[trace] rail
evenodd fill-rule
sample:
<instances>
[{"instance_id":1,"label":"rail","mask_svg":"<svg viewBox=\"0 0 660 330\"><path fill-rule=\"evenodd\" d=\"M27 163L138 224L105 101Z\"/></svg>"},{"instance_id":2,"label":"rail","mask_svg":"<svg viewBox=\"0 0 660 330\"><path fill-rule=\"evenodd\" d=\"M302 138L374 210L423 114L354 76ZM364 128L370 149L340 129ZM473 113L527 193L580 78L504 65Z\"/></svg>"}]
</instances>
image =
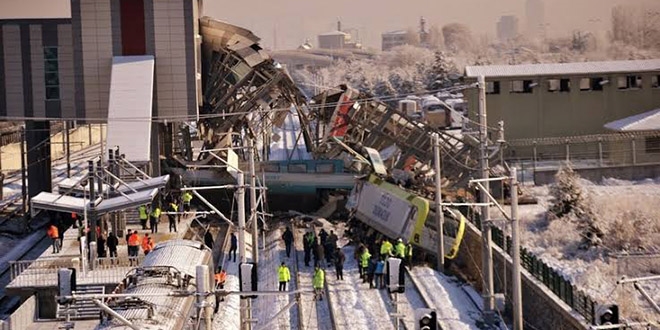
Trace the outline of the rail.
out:
<instances>
[{"instance_id":1,"label":"rail","mask_svg":"<svg viewBox=\"0 0 660 330\"><path fill-rule=\"evenodd\" d=\"M405 271L407 277L413 285L419 294L427 308L431 308L432 304L431 303L431 299L429 298L424 290L422 290L420 285L416 280L410 271L407 267L402 267ZM443 325L439 319L438 320L438 329L443 329L448 330L448 328L444 326ZM400 322L403 323L405 328L405 322Z\"/></svg>"},{"instance_id":2,"label":"rail","mask_svg":"<svg viewBox=\"0 0 660 330\"><path fill-rule=\"evenodd\" d=\"M524 247L520 247L521 264L530 274L550 290L557 297L563 301L584 318L588 323L593 324L595 320L595 310L598 304L597 300L578 288L578 286L563 276L560 272L549 266L538 257ZM511 237L506 235L499 227L492 227L492 241L506 253L511 255L512 243ZM479 214L471 211L470 207L458 207L468 220L481 229L481 222Z\"/></svg>"}]
</instances>

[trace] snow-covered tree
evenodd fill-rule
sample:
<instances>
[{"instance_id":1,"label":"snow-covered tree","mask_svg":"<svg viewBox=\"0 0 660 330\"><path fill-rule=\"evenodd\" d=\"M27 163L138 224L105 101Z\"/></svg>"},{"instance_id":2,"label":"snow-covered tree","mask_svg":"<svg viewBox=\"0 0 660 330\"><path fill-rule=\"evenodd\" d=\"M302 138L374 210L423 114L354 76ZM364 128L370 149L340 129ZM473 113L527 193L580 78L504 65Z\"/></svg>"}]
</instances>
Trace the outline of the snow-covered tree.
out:
<instances>
[{"instance_id":1,"label":"snow-covered tree","mask_svg":"<svg viewBox=\"0 0 660 330\"><path fill-rule=\"evenodd\" d=\"M559 169L555 177L555 183L550 186L550 193L553 198L553 202L550 206L548 215L550 219L562 219L575 222L583 237L581 247L587 249L593 246L601 245L603 232L599 227L597 219L592 209L592 203L586 191L579 182L580 178L578 174L573 170L570 164L566 164Z\"/></svg>"}]
</instances>

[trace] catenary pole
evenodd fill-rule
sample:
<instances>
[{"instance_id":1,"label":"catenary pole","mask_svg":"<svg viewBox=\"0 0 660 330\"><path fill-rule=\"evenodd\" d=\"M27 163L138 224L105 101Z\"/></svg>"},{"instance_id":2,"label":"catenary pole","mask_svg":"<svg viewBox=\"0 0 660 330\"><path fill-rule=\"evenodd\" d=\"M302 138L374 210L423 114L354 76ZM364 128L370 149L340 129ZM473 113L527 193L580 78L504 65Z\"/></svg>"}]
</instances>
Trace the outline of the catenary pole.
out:
<instances>
[{"instance_id":1,"label":"catenary pole","mask_svg":"<svg viewBox=\"0 0 660 330\"><path fill-rule=\"evenodd\" d=\"M513 294L513 312L514 330L523 330L523 316L522 305L521 282L520 259L520 237L518 211L518 191L517 170L514 166L510 171L511 178L510 179L511 210L512 254L512 261L513 265L512 270Z\"/></svg>"},{"instance_id":2,"label":"catenary pole","mask_svg":"<svg viewBox=\"0 0 660 330\"><path fill-rule=\"evenodd\" d=\"M250 215L250 221L252 225L252 249L253 259L256 265L259 261L258 244L258 226L256 186L255 160L255 156L254 141L251 139L249 139L249 145L248 149L249 157L249 164L250 186L250 206L251 210Z\"/></svg>"},{"instance_id":3,"label":"catenary pole","mask_svg":"<svg viewBox=\"0 0 660 330\"><path fill-rule=\"evenodd\" d=\"M444 216L441 205L442 201L441 190L441 175L440 152L439 136L436 134L432 134L432 142L434 153L435 186L436 191L435 198L435 205L436 211L435 215L436 225L438 229L438 243L437 255L438 272L444 272L444 258L445 254L444 247L444 233L443 235Z\"/></svg>"},{"instance_id":4,"label":"catenary pole","mask_svg":"<svg viewBox=\"0 0 660 330\"><path fill-rule=\"evenodd\" d=\"M492 239L490 222L490 213L489 206L485 204L481 208L482 255L483 293L484 318L488 327L494 323L494 289L492 249ZM478 76L479 96L479 130L480 152L480 163L481 179L486 179L482 184L485 189L480 190L480 202L488 202L488 197L489 183L487 180L489 176L487 124L486 95L485 76Z\"/></svg>"}]
</instances>

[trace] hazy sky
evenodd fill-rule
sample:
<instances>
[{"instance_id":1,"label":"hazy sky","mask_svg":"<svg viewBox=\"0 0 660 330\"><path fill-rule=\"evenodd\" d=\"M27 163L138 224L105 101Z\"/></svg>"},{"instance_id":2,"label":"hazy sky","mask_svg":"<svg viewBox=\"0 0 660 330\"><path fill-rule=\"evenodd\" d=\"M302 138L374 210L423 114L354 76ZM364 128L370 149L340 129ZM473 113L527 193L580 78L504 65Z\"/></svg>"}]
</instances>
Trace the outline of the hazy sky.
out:
<instances>
[{"instance_id":1,"label":"hazy sky","mask_svg":"<svg viewBox=\"0 0 660 330\"><path fill-rule=\"evenodd\" d=\"M317 43L316 34L336 29L336 21L339 16L344 30L355 29L359 30L359 38L366 46L380 48L380 36L382 32L417 27L420 16L425 16L428 26L433 25L441 26L451 22L458 22L468 24L476 34L495 34L495 24L501 15L515 15L519 17L521 30L525 28L525 0L273 0L205 0L204 14L250 29L261 38L263 46L271 48L277 39L277 49L294 48L309 38L313 45ZM576 29L592 30L596 29L609 30L609 19L612 7L617 4L654 3L659 0L544 0L549 35L564 34ZM0 0L0 17L66 17L70 15L69 0Z\"/></svg>"}]
</instances>

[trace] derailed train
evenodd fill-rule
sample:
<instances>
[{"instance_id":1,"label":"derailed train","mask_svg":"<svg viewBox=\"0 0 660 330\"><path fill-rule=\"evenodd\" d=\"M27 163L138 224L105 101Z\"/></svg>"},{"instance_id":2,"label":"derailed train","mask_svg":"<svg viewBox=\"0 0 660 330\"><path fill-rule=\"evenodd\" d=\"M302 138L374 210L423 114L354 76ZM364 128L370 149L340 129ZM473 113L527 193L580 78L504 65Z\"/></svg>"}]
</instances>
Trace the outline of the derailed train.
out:
<instances>
[{"instance_id":1,"label":"derailed train","mask_svg":"<svg viewBox=\"0 0 660 330\"><path fill-rule=\"evenodd\" d=\"M407 191L393 184L386 182L372 174L368 179L357 183L352 192L350 201L347 206L351 209L355 218L392 239L402 238L428 253L433 255L437 254L438 238L433 203L429 200ZM457 255L465 231L466 219L458 210L450 208L444 208L444 216L443 230L446 259L454 259Z\"/></svg>"},{"instance_id":2,"label":"derailed train","mask_svg":"<svg viewBox=\"0 0 660 330\"><path fill-rule=\"evenodd\" d=\"M144 258L142 265L130 271L113 293L118 294L127 294L131 297L111 298L105 302L114 312L130 322L134 326L143 329L176 330L189 329L197 317L196 296L190 293L196 291L196 265L208 265L210 270L209 275L209 283L213 283L212 273L213 267L212 252L201 242L186 240L171 240L159 244ZM132 329L129 325L106 312L102 312L100 325L95 329ZM209 303L215 303L213 296L207 298Z\"/></svg>"}]
</instances>

